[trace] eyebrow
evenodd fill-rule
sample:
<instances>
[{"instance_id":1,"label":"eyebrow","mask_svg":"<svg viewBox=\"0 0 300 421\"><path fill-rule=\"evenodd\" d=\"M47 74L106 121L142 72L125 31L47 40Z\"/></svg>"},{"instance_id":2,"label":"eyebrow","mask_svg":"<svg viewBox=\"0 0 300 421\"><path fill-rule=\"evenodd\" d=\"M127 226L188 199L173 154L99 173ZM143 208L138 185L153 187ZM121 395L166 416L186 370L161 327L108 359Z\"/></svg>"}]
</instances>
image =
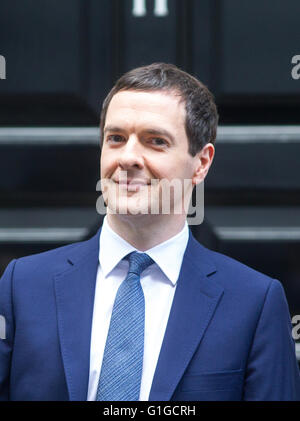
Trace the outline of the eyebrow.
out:
<instances>
[{"instance_id":1,"label":"eyebrow","mask_svg":"<svg viewBox=\"0 0 300 421\"><path fill-rule=\"evenodd\" d=\"M157 129L151 128L153 129L149 129L145 130L146 133L158 136L163 136L168 137L174 144L174 136L168 131L164 129Z\"/></svg>"},{"instance_id":2,"label":"eyebrow","mask_svg":"<svg viewBox=\"0 0 300 421\"><path fill-rule=\"evenodd\" d=\"M167 137L174 143L175 141L174 136L168 131L164 129L158 128L149 128L142 131L145 133L157 136L163 136ZM105 127L104 132L104 133L111 132L122 132L125 130L121 128L116 126L110 126L112 125Z\"/></svg>"},{"instance_id":3,"label":"eyebrow","mask_svg":"<svg viewBox=\"0 0 300 421\"><path fill-rule=\"evenodd\" d=\"M120 128L116 126L108 126L104 128L104 133L109 132L120 132L124 131Z\"/></svg>"}]
</instances>

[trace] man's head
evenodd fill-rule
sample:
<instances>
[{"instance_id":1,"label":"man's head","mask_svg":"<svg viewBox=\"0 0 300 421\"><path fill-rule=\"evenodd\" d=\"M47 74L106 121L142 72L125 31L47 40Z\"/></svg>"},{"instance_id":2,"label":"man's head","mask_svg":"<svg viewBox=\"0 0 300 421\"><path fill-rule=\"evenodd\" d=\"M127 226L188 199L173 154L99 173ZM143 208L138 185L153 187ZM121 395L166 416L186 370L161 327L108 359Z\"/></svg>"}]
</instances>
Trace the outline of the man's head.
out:
<instances>
[{"instance_id":1,"label":"man's head","mask_svg":"<svg viewBox=\"0 0 300 421\"><path fill-rule=\"evenodd\" d=\"M179 69L174 64L155 63L150 65L134 69L123 75L116 83L105 99L103 103L100 122L101 142L103 142L103 132L105 124L107 111L110 103L114 95L120 91L138 91L153 92L157 91L172 92L179 96L185 107L186 114L185 123L185 129L189 145L189 153L193 156L202 149L205 144L210 143L214 144L216 138L218 119L218 115L213 96L206 86L189 74Z\"/></svg>"},{"instance_id":2,"label":"man's head","mask_svg":"<svg viewBox=\"0 0 300 421\"><path fill-rule=\"evenodd\" d=\"M159 215L164 214L164 204L170 204L170 215L175 213L174 208L183 218L194 186L204 180L213 159L217 122L217 113L213 98L208 89L193 77L171 65L163 64L154 64L128 72L117 83L104 102L101 118L102 151L101 156L101 175L103 195L109 209L116 208L118 214L153 214L153 204ZM169 196L164 194L168 190Z\"/></svg>"}]
</instances>

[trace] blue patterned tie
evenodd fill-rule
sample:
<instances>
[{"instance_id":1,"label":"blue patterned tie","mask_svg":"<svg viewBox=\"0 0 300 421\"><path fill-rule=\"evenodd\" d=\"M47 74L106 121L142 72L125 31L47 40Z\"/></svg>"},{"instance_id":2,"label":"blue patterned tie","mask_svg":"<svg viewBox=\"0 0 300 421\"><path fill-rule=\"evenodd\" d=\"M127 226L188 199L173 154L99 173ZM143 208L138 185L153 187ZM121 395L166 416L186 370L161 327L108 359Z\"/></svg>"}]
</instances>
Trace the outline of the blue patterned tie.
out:
<instances>
[{"instance_id":1,"label":"blue patterned tie","mask_svg":"<svg viewBox=\"0 0 300 421\"><path fill-rule=\"evenodd\" d=\"M97 401L138 401L139 399L143 362L144 342L145 306L144 296L140 281L140 274L154 261L145 253L132 252L126 257L129 261L129 270L126 278L120 286L117 292L112 312L109 330L106 342L96 398Z\"/></svg>"}]
</instances>

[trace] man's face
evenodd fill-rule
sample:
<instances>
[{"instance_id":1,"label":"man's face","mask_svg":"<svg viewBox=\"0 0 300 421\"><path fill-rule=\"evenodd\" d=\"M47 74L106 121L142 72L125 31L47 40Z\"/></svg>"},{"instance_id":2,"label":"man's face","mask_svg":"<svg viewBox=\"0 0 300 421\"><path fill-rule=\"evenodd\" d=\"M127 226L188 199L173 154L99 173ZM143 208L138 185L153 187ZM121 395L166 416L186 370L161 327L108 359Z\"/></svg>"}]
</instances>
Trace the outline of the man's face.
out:
<instances>
[{"instance_id":1,"label":"man's face","mask_svg":"<svg viewBox=\"0 0 300 421\"><path fill-rule=\"evenodd\" d=\"M104 198L109 209L116 209L116 213L129 214L153 213L153 208L157 208L158 202L161 213L162 203L162 180L181 182L183 188L190 197L196 167L199 166L199 159L188 154L188 142L185 130L185 108L179 97L172 93L160 91L154 92L122 91L113 96L108 108L105 123L101 159L101 181L105 180L102 189ZM171 210L180 198L171 195ZM184 180L191 180L184 186Z\"/></svg>"}]
</instances>

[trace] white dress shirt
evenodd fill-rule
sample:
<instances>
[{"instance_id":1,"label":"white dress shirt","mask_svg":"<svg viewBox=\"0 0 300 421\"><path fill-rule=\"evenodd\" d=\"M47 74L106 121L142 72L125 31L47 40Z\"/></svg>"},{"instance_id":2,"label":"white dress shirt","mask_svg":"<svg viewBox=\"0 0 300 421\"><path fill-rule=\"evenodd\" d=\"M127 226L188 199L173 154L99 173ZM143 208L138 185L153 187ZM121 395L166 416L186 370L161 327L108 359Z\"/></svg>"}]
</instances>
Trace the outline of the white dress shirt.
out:
<instances>
[{"instance_id":1,"label":"white dress shirt","mask_svg":"<svg viewBox=\"0 0 300 421\"><path fill-rule=\"evenodd\" d=\"M180 270L189 235L188 225L186 221L184 228L176 235L164 242L146 251L155 263L149 266L141 275L141 283L145 298L145 334L143 368L141 383L140 400L144 401L148 400L156 366L166 328ZM100 236L99 261L96 283L92 327L90 355L90 368L87 400L91 401L96 399L97 388L113 305L117 291L121 283L126 277L129 267L129 262L122 259L129 253L137 250L112 230L105 216Z\"/></svg>"}]
</instances>

